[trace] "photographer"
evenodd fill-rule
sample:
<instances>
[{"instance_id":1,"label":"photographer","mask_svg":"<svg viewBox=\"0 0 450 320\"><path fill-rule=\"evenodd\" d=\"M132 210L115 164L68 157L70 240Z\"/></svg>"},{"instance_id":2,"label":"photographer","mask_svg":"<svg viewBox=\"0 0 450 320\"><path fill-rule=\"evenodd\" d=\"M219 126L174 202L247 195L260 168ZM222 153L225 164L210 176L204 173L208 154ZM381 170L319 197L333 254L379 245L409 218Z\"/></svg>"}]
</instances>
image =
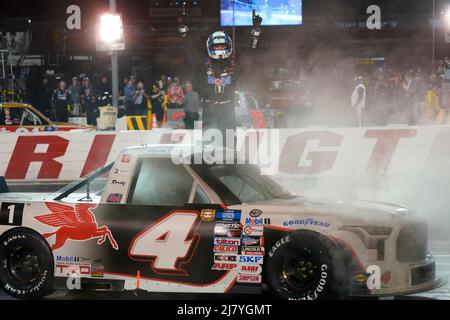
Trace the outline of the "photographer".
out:
<instances>
[{"instance_id":1,"label":"photographer","mask_svg":"<svg viewBox=\"0 0 450 320\"><path fill-rule=\"evenodd\" d=\"M132 100L134 104L134 115L139 116L144 116L148 114L147 110L148 100L151 98L145 93L144 84L143 82L138 82L137 87L133 95Z\"/></svg>"}]
</instances>

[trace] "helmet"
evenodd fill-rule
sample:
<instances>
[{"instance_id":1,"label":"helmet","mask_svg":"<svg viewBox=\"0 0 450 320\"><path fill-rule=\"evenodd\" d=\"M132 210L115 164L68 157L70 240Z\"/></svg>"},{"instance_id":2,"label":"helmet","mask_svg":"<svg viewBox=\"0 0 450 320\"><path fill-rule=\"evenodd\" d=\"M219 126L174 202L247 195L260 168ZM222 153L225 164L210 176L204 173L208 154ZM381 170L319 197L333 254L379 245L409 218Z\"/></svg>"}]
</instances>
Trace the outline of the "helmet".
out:
<instances>
[{"instance_id":1,"label":"helmet","mask_svg":"<svg viewBox=\"0 0 450 320\"><path fill-rule=\"evenodd\" d=\"M232 53L232 41L230 37L226 33L222 31L218 31L210 35L206 43L208 54L211 59L226 59L230 57ZM218 45L225 45L225 49L216 49L215 46Z\"/></svg>"}]
</instances>

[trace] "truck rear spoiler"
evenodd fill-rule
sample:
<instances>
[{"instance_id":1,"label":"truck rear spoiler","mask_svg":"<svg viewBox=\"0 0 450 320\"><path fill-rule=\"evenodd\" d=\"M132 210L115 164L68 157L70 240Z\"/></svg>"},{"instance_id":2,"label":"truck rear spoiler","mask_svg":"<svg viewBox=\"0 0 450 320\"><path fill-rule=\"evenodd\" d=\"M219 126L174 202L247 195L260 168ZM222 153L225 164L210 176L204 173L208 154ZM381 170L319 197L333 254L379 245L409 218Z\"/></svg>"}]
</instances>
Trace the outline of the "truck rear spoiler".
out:
<instances>
[{"instance_id":1,"label":"truck rear spoiler","mask_svg":"<svg viewBox=\"0 0 450 320\"><path fill-rule=\"evenodd\" d=\"M3 193L8 193L9 191L9 189L7 185L6 181L4 177L0 177L0 194Z\"/></svg>"}]
</instances>

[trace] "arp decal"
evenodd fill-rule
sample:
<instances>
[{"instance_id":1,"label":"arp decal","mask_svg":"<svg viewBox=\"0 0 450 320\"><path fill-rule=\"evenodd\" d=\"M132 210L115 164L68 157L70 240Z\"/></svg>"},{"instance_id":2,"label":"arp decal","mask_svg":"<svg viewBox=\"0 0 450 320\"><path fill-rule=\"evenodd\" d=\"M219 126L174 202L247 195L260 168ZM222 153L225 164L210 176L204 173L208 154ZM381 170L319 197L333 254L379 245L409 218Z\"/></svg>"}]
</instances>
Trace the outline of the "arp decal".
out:
<instances>
[{"instance_id":1,"label":"arp decal","mask_svg":"<svg viewBox=\"0 0 450 320\"><path fill-rule=\"evenodd\" d=\"M54 232L41 234L45 237L43 238L48 238L54 235L56 236L55 242L52 246L52 251L63 247L67 240L83 241L100 238L97 242L98 246L102 244L108 239L111 245L115 250L119 249L118 245L108 227L104 226L99 227L94 216L90 210L96 207L98 205L86 204L78 204L73 207L68 205L52 203L46 203L47 208L51 211L51 213L34 217L40 222L53 227L60 227Z\"/></svg>"},{"instance_id":2,"label":"arp decal","mask_svg":"<svg viewBox=\"0 0 450 320\"><path fill-rule=\"evenodd\" d=\"M211 270L232 270L236 268L237 266L237 264L235 263L214 263L213 268L212 266Z\"/></svg>"}]
</instances>

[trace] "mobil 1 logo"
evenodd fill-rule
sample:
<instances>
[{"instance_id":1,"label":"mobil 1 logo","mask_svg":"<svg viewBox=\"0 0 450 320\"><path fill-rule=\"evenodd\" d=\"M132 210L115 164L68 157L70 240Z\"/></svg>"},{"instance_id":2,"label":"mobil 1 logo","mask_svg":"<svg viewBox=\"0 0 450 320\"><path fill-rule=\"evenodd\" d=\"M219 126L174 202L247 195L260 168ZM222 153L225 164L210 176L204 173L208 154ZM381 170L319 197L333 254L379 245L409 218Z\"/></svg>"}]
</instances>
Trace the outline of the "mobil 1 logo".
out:
<instances>
[{"instance_id":1,"label":"mobil 1 logo","mask_svg":"<svg viewBox=\"0 0 450 320\"><path fill-rule=\"evenodd\" d=\"M0 225L8 225L21 226L22 224L22 220L24 208L24 204L22 203L10 203L4 202L1 204L0 211Z\"/></svg>"}]
</instances>

